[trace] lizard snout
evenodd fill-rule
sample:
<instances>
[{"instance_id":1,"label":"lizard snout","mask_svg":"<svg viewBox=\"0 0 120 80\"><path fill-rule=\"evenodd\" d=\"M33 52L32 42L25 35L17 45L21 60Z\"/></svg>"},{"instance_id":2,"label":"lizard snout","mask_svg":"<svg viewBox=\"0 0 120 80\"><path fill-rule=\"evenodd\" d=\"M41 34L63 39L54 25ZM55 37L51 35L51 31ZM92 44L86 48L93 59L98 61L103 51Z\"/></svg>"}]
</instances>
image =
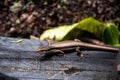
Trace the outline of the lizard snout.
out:
<instances>
[{"instance_id":1,"label":"lizard snout","mask_svg":"<svg viewBox=\"0 0 120 80\"><path fill-rule=\"evenodd\" d=\"M47 47L41 47L37 49L36 48L35 52L40 52L49 50L49 48Z\"/></svg>"}]
</instances>

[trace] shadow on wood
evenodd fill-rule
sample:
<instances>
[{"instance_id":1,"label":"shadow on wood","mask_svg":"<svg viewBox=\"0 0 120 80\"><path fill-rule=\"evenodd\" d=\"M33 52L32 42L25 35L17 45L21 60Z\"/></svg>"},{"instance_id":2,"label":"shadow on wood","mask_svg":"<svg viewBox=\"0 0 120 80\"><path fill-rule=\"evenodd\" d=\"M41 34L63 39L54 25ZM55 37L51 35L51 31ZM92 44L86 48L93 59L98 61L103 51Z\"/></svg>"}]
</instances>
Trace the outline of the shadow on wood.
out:
<instances>
[{"instance_id":1,"label":"shadow on wood","mask_svg":"<svg viewBox=\"0 0 120 80\"><path fill-rule=\"evenodd\" d=\"M8 76L2 73L0 73L0 80L20 80L18 79L17 78Z\"/></svg>"}]
</instances>

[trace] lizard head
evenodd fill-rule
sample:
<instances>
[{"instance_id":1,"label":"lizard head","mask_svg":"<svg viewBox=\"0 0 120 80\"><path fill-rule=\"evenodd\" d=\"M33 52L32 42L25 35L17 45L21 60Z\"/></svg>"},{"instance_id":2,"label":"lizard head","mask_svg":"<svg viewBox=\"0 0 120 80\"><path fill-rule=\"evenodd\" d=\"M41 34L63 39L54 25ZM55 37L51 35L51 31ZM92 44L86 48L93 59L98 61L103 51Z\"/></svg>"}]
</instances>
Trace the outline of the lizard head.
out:
<instances>
[{"instance_id":1,"label":"lizard head","mask_svg":"<svg viewBox=\"0 0 120 80\"><path fill-rule=\"evenodd\" d=\"M51 48L49 47L44 46L46 47L41 47L35 50L35 52L38 52L47 51Z\"/></svg>"}]
</instances>

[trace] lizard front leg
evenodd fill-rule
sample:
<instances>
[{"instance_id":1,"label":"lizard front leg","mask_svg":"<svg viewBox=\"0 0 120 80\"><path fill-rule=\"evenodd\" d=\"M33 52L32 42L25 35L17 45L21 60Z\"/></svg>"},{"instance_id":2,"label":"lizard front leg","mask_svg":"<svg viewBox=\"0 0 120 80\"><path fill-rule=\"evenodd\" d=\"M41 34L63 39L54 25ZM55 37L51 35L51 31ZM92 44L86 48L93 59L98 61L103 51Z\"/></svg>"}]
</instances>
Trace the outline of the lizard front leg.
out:
<instances>
[{"instance_id":1,"label":"lizard front leg","mask_svg":"<svg viewBox=\"0 0 120 80\"><path fill-rule=\"evenodd\" d=\"M61 53L63 58L64 56L65 58L65 53L61 50L53 49L55 50L51 50L48 52L53 53Z\"/></svg>"},{"instance_id":2,"label":"lizard front leg","mask_svg":"<svg viewBox=\"0 0 120 80\"><path fill-rule=\"evenodd\" d=\"M51 45L51 41L50 40L46 40L48 44L49 47Z\"/></svg>"}]
</instances>

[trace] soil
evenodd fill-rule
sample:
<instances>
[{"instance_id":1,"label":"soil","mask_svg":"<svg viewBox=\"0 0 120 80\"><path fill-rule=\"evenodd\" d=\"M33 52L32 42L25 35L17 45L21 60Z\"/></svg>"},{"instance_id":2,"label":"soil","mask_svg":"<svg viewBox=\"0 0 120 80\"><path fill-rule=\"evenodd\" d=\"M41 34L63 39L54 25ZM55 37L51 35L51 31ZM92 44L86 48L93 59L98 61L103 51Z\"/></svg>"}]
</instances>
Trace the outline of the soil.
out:
<instances>
[{"instance_id":1,"label":"soil","mask_svg":"<svg viewBox=\"0 0 120 80\"><path fill-rule=\"evenodd\" d=\"M32 35L39 37L42 32L47 29L55 27L62 25L66 25L74 23L79 21L87 17L93 17L103 22L105 22L111 20L115 20L119 18L120 18L120 13L119 15L120 9L120 1L118 0L2 0L0 2L0 36L17 37L24 38L28 38ZM120 21L115 21L115 23L119 28L120 24ZM13 4L14 6L16 2L18 6L13 8Z\"/></svg>"}]
</instances>

